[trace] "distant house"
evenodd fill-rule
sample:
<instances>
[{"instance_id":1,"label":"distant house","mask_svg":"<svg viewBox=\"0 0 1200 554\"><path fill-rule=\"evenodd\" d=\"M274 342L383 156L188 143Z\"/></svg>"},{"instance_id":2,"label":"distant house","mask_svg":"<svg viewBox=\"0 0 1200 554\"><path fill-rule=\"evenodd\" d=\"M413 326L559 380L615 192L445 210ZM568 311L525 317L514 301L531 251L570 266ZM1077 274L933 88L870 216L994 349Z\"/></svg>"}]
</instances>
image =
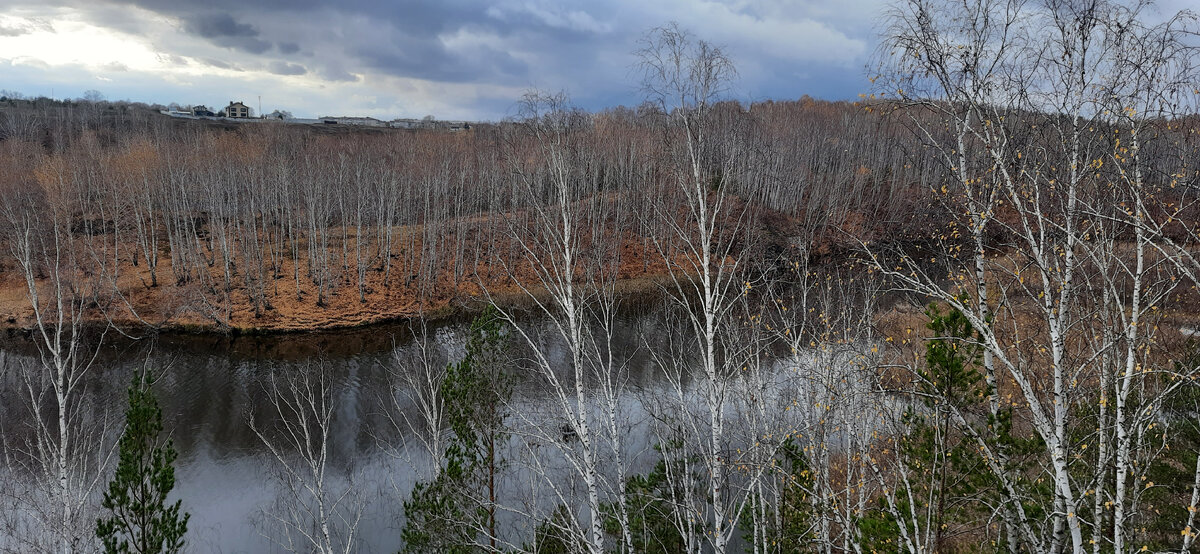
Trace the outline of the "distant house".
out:
<instances>
[{"instance_id":1,"label":"distant house","mask_svg":"<svg viewBox=\"0 0 1200 554\"><path fill-rule=\"evenodd\" d=\"M385 124L391 128L410 129L436 129L456 131L469 130L471 126L470 122L464 121L451 121L437 120L430 116L426 116L425 118L419 119L404 118L391 120Z\"/></svg>"},{"instance_id":2,"label":"distant house","mask_svg":"<svg viewBox=\"0 0 1200 554\"><path fill-rule=\"evenodd\" d=\"M326 124L336 124L351 125L373 127L387 127L389 123L370 117L331 116L323 116L319 118Z\"/></svg>"},{"instance_id":3,"label":"distant house","mask_svg":"<svg viewBox=\"0 0 1200 554\"><path fill-rule=\"evenodd\" d=\"M203 117L213 117L217 115L204 105L199 105L192 107L191 112L192 116Z\"/></svg>"},{"instance_id":4,"label":"distant house","mask_svg":"<svg viewBox=\"0 0 1200 554\"><path fill-rule=\"evenodd\" d=\"M422 121L417 119L405 118L400 119L394 119L388 123L389 127L405 129L416 129L421 127Z\"/></svg>"},{"instance_id":5,"label":"distant house","mask_svg":"<svg viewBox=\"0 0 1200 554\"><path fill-rule=\"evenodd\" d=\"M228 107L225 109L226 117L235 118L250 118L250 108L241 102L231 102Z\"/></svg>"}]
</instances>

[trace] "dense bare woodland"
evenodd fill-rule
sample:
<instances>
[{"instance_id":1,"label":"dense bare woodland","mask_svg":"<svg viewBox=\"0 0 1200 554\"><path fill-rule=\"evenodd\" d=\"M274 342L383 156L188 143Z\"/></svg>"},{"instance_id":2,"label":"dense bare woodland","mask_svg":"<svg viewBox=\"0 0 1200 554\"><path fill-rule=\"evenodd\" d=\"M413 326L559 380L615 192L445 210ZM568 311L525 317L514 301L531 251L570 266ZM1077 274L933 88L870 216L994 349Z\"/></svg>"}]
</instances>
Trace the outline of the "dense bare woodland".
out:
<instances>
[{"instance_id":1,"label":"dense bare woodland","mask_svg":"<svg viewBox=\"0 0 1200 554\"><path fill-rule=\"evenodd\" d=\"M530 267L513 265L521 250L510 238L526 236L550 190L547 154L537 130L522 120L481 126L467 132L419 131L328 133L326 129L268 123L221 129L168 120L126 106L35 104L5 111L5 190L11 230L48 238L56 227L82 272L74 279L95 299L88 316L132 325L194 324L224 328L305 329L350 325L433 312L479 294L480 283L503 288L510 272L527 280ZM839 230L878 232L903 229L912 219L910 205L923 202L927 191L918 183L930 170L908 159L900 145L912 143L903 125L852 104L806 100L746 105L718 103L706 117L721 129L702 152L710 186L771 215L745 230L747 245L770 244L756 262L769 265L793 246L818 243L827 253L848 243ZM572 114L569 176L581 202L605 203L606 235L587 238L619 248L622 277L661 276L663 259L653 240L666 237L663 214L649 208L675 192L671 161L680 133L663 127L669 116L649 104L640 110L618 109L598 114ZM6 298L5 310L27 325L24 297ZM5 265L6 287L25 287L11 256ZM520 181L531 181L538 191L513 188ZM18 216L37 213L39 217L23 223ZM827 139L808 140L814 131Z\"/></svg>"},{"instance_id":2,"label":"dense bare woodland","mask_svg":"<svg viewBox=\"0 0 1200 554\"><path fill-rule=\"evenodd\" d=\"M36 359L5 358L4 381L26 425L0 425L5 447L0 550L92 551L99 490L115 464L115 417L100 412L87 378L109 333L149 342L163 330L311 330L414 317L415 342L382 368L390 387L375 391L375 447L418 479L372 489L331 463L340 405L350 394L321 360L261 379L272 417L246 421L269 454L282 495L263 514L260 530L285 551L528 552L1191 552L1200 508L1200 317L1200 158L1197 17L1186 12L1161 18L1140 2L907 0L886 13L874 95L857 103L798 100L742 104L727 99L737 71L727 53L673 25L653 29L638 46L646 103L592 114L573 108L566 94L528 92L511 120L460 131L368 131L263 123L232 126L173 121L129 105L12 100L0 108L1 310L38 347ZM364 511L376 496L395 497L403 543L378 545L359 531ZM625 341L621 314L653 297L658 331ZM423 321L458 310L483 314L441 347ZM631 368L638 357L650 359L652 380Z\"/></svg>"}]
</instances>

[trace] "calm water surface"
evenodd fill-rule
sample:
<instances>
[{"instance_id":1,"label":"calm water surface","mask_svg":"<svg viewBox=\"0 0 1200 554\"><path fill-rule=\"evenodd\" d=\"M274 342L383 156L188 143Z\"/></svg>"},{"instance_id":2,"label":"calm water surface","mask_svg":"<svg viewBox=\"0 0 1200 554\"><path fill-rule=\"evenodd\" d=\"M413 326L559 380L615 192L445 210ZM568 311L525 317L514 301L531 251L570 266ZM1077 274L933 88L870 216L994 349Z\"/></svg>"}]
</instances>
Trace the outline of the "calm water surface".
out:
<instances>
[{"instance_id":1,"label":"calm water surface","mask_svg":"<svg viewBox=\"0 0 1200 554\"><path fill-rule=\"evenodd\" d=\"M413 483L428 470L428 458L411 433L396 431L397 412L412 413L404 403L401 359L416 352L412 333L407 326L395 325L343 332L265 337L170 336L138 341L110 338L88 377L88 394L100 400L97 413L122 414L126 388L133 370L149 360L149 367L166 369L157 386L166 426L178 451L175 493L191 516L187 541L195 552L261 552L281 550L269 538L274 532L264 521L264 514L279 498L277 463L248 425L251 417L265 425L280 416L267 401L264 384L271 373L281 375L318 364L333 383L335 410L330 457L332 486L335 490L351 483L365 507L359 527L361 552L395 552L401 545L402 503ZM647 410L635 391L657 386L652 362L644 353L646 338L662 334L662 323L652 312L624 314L617 341L630 361L627 401L623 402L630 431L625 440L638 466L650 464L651 441L646 437ZM436 364L461 357L463 320L428 328ZM537 390L518 388L512 406L526 422L550 417ZM0 344L7 365L37 355L30 342L11 335ZM2 417L11 423L22 415L15 407L14 380L7 378ZM566 366L564 352L550 347L551 357Z\"/></svg>"}]
</instances>

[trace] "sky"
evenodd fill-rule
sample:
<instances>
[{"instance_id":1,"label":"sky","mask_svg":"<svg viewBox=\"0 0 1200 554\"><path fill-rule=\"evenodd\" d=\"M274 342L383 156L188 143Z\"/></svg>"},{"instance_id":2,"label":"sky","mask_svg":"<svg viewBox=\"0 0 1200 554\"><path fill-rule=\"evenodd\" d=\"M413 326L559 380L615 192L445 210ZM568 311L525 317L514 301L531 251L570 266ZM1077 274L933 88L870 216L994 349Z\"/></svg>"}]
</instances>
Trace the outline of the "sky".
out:
<instances>
[{"instance_id":1,"label":"sky","mask_svg":"<svg viewBox=\"0 0 1200 554\"><path fill-rule=\"evenodd\" d=\"M876 50L879 17L888 0L71 0L0 0L0 88L32 96L78 98L95 89L107 99L182 105L203 104L215 110L237 100L263 112L286 110L298 117L353 116L496 120L513 115L520 96L529 89L567 93L576 105L594 111L619 105L635 106L642 101L635 51L648 29L674 22L699 38L721 46L737 65L738 79L728 95L743 102L794 99L804 95L830 100L851 99L872 91L866 68ZM1196 0L1162 0L1159 6L1169 12L1191 6Z\"/></svg>"},{"instance_id":2,"label":"sky","mask_svg":"<svg viewBox=\"0 0 1200 554\"><path fill-rule=\"evenodd\" d=\"M884 0L427 0L0 0L0 88L32 96L77 98L94 89L110 100L222 107L235 100L266 112L286 109L297 116L356 115L383 118L435 116L440 119L498 120L513 114L521 94L530 89L567 92L576 105L591 110L642 102L635 53L638 41L650 28L675 22L695 36L723 47L737 65L738 79L729 96L745 101L798 98L851 99L870 89L865 70L876 43L872 17L882 9Z\"/></svg>"}]
</instances>

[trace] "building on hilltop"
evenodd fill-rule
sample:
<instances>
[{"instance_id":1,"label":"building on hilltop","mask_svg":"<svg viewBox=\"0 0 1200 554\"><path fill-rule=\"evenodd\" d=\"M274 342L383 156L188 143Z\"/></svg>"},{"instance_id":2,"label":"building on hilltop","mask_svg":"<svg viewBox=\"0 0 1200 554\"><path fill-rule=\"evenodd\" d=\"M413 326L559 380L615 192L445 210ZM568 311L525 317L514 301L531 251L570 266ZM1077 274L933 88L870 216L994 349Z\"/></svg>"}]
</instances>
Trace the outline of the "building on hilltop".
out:
<instances>
[{"instance_id":1,"label":"building on hilltop","mask_svg":"<svg viewBox=\"0 0 1200 554\"><path fill-rule=\"evenodd\" d=\"M388 123L371 117L349 116L323 116L319 118L325 124L335 124L352 125L372 127L387 127Z\"/></svg>"},{"instance_id":2,"label":"building on hilltop","mask_svg":"<svg viewBox=\"0 0 1200 554\"><path fill-rule=\"evenodd\" d=\"M419 119L406 118L394 119L386 123L386 125L393 128L408 129L412 130L419 129L438 129L455 131L468 130L471 128L470 122L462 121L451 121L437 120L430 116L426 116L425 118Z\"/></svg>"},{"instance_id":3,"label":"building on hilltop","mask_svg":"<svg viewBox=\"0 0 1200 554\"><path fill-rule=\"evenodd\" d=\"M216 115L207 107L203 105L197 105L191 108L191 115L199 117L212 117Z\"/></svg>"},{"instance_id":4,"label":"building on hilltop","mask_svg":"<svg viewBox=\"0 0 1200 554\"><path fill-rule=\"evenodd\" d=\"M226 117L235 118L250 118L250 108L241 102L233 102L232 100L228 107L225 109Z\"/></svg>"}]
</instances>

